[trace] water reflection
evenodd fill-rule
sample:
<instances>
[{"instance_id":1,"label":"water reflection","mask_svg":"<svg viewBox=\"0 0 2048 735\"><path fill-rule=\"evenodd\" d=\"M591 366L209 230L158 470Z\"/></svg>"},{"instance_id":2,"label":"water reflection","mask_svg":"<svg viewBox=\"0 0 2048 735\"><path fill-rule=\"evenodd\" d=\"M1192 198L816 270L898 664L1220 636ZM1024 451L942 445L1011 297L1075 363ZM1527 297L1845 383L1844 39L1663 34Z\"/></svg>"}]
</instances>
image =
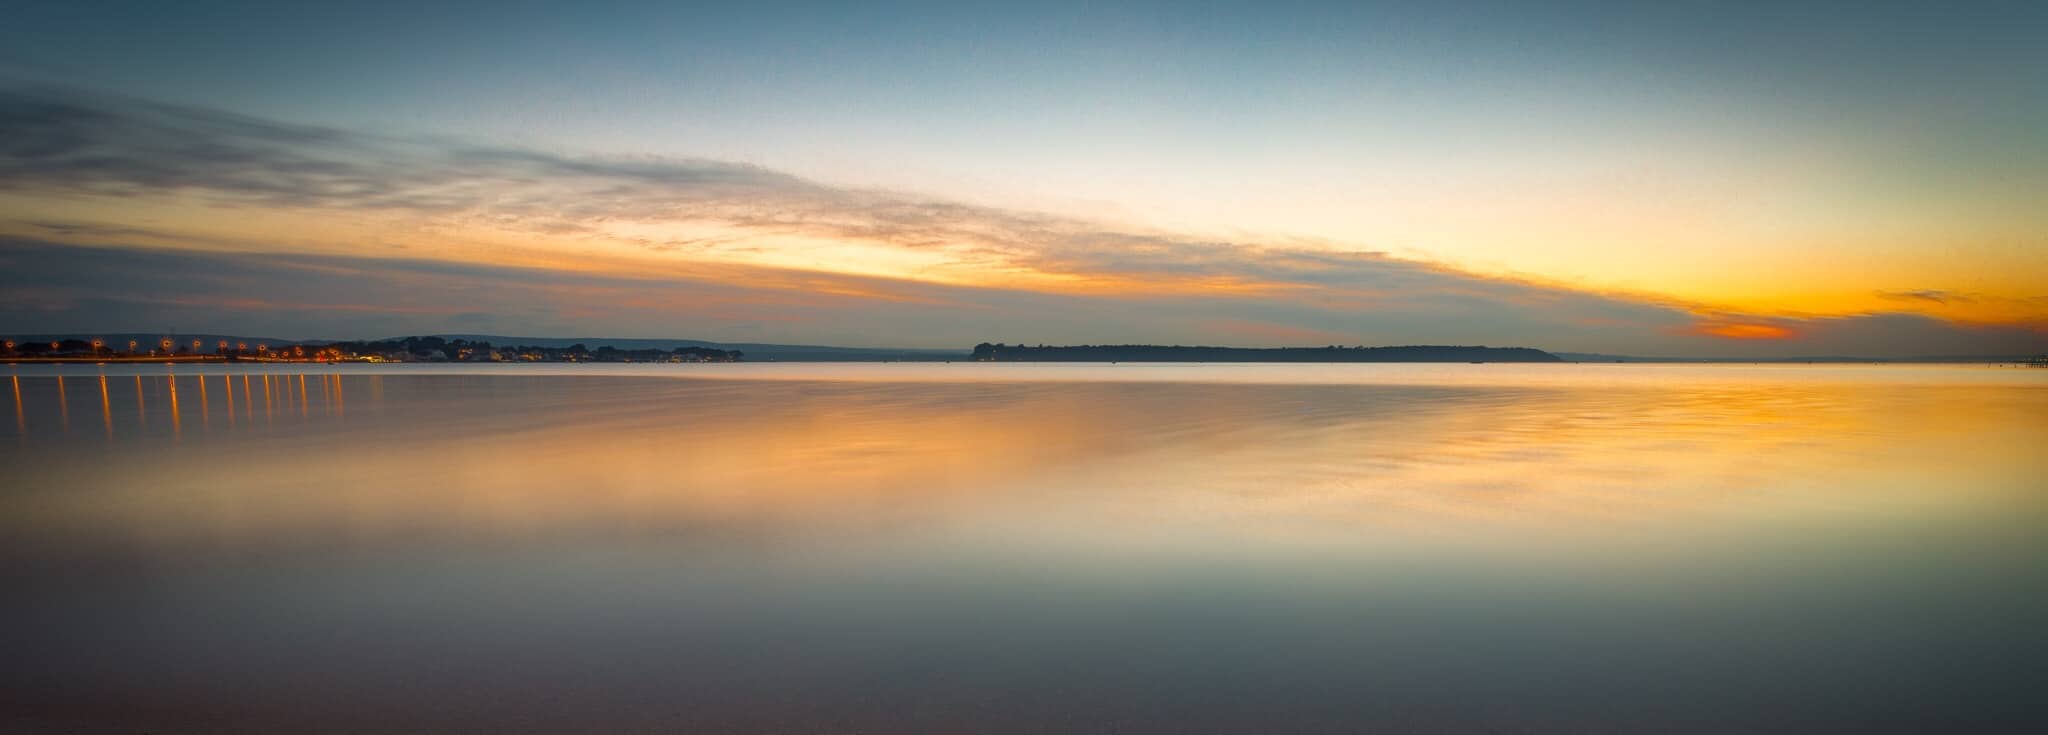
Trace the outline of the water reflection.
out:
<instances>
[{"instance_id":1,"label":"water reflection","mask_svg":"<svg viewBox=\"0 0 2048 735\"><path fill-rule=\"evenodd\" d=\"M148 525L151 538L169 538L190 518L189 532L257 538L346 519L355 537L379 527L460 526L529 532L550 527L692 527L737 517L791 524L934 522L950 512L973 522L1065 531L1132 524L1117 538L1268 535L1294 542L1400 530L1457 533L1691 522L1706 513L1824 514L1850 501L1867 513L1974 503L2022 484L2036 463L2009 461L2042 435L2030 417L2040 392L1964 385L1900 391L1821 385L1594 390L1182 384L923 384L745 383L611 379L416 377L386 386L378 376L319 375L324 401L311 404L306 375L260 376L269 420L274 392L300 421L170 454L147 445L188 438L179 397L179 376L135 377L134 418L115 457L35 431L22 401L16 400L17 424L31 446L89 465L82 477L109 496L69 494L62 517L35 519L42 531L121 533L127 524ZM144 487L121 481L144 463L180 478L229 461L238 470L189 489L190 479ZM371 381L372 423L342 424L348 381ZM54 392L59 433L68 422L63 378L13 377L14 390L41 385ZM1937 465L1957 489L1934 496L1902 480ZM111 442L115 399L99 376L103 425ZM153 428L144 383L163 396L164 426ZM322 491L279 492L269 479L282 474ZM222 525L222 513L264 522ZM204 419L198 440L221 439ZM343 476L380 478L380 483L341 483ZM201 419L213 411L202 386ZM1020 504L997 515L987 504Z\"/></svg>"},{"instance_id":2,"label":"water reflection","mask_svg":"<svg viewBox=\"0 0 2048 735\"><path fill-rule=\"evenodd\" d=\"M435 374L398 370L219 374L224 421L212 422L211 373L136 375L132 398L98 374L104 438L72 437L59 375L12 375L16 441L1 444L12 481L0 498L0 577L23 603L0 609L0 718L159 730L1118 730L1733 731L2000 725L2048 721L2025 684L2046 673L2048 584L2042 581L2048 382L1977 375L1753 373L1704 372L1393 381L1382 384L994 380L691 380L621 375ZM178 381L199 393L197 422L182 424Z\"/></svg>"}]
</instances>

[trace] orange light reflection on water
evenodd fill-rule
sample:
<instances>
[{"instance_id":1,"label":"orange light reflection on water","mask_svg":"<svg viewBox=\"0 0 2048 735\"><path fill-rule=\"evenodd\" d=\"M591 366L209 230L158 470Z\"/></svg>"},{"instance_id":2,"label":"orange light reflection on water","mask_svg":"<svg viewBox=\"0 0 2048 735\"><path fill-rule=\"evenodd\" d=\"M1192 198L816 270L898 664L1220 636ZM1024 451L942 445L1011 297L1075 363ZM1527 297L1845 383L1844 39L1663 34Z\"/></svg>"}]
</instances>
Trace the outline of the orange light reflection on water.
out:
<instances>
[{"instance_id":1,"label":"orange light reflection on water","mask_svg":"<svg viewBox=\"0 0 2048 735\"><path fill-rule=\"evenodd\" d=\"M182 418L178 398L175 377L167 375L165 379L168 389L169 405L174 439L182 439Z\"/></svg>"},{"instance_id":2,"label":"orange light reflection on water","mask_svg":"<svg viewBox=\"0 0 2048 735\"><path fill-rule=\"evenodd\" d=\"M359 539L437 529L487 534L666 533L699 527L800 535L954 533L1050 548L1074 544L1157 546L1368 544L1394 537L1566 543L1606 533L1683 536L1736 518L1825 519L1940 515L1961 508L2023 502L2016 490L2045 468L2035 449L2048 438L2048 391L1965 384L1905 387L1791 380L1457 386L1008 383L905 384L714 381L614 378L373 376L368 418L341 425L340 375L319 411L299 396L307 420L260 430L236 447L196 445L178 453L124 452L79 471L96 493L44 498L35 527L168 537L201 535L248 543L292 537ZM135 472L205 484L182 493L121 480ZM271 478L299 478L282 493Z\"/></svg>"},{"instance_id":3,"label":"orange light reflection on water","mask_svg":"<svg viewBox=\"0 0 2048 735\"><path fill-rule=\"evenodd\" d=\"M60 411L60 427L68 431L68 399L66 395L64 379L63 375L57 375L56 380L58 403Z\"/></svg>"},{"instance_id":4,"label":"orange light reflection on water","mask_svg":"<svg viewBox=\"0 0 2048 735\"><path fill-rule=\"evenodd\" d=\"M113 430L111 420L111 403L106 375L100 375L98 379L100 396L102 400L102 420L106 437L110 442L113 437Z\"/></svg>"}]
</instances>

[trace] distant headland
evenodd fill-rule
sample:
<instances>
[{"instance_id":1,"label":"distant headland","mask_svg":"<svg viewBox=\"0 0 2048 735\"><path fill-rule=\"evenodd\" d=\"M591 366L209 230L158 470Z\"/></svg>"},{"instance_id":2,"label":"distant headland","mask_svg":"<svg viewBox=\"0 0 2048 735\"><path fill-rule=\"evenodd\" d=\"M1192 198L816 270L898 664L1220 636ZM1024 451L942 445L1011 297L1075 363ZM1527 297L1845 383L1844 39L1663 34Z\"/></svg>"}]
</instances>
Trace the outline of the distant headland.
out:
<instances>
[{"instance_id":1,"label":"distant headland","mask_svg":"<svg viewBox=\"0 0 2048 735\"><path fill-rule=\"evenodd\" d=\"M1122 345L1035 346L981 343L976 346L972 355L974 360L1000 362L1046 361L1111 362L1289 362L1312 363L1361 362L1503 362L1546 363L1563 362L1562 358L1544 351L1525 347L1443 346L1428 345L1371 347L1345 346L1271 348L1245 348L1201 346Z\"/></svg>"}]
</instances>

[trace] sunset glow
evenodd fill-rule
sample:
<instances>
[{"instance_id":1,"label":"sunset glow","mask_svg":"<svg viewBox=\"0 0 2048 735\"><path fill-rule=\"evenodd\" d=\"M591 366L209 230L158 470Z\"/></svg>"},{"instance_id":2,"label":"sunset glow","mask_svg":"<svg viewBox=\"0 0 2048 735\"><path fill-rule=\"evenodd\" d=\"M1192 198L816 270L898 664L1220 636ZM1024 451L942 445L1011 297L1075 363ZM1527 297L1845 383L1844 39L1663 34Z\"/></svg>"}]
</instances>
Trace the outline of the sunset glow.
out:
<instances>
[{"instance_id":1,"label":"sunset glow","mask_svg":"<svg viewBox=\"0 0 2048 735\"><path fill-rule=\"evenodd\" d=\"M1045 19L1016 17L1010 35L980 37L973 53L1010 77L991 87L927 63L962 51L940 39L965 18L937 11L912 26L875 29L889 53L849 58L803 43L831 20L772 33L749 12L688 24L654 6L623 9L651 46L567 47L582 72L511 52L503 29L430 14L419 21L453 33L445 44L345 34L311 14L254 18L275 36L331 39L370 64L283 52L264 64L331 82L318 100L256 73L183 58L179 46L245 43L201 32L91 60L61 77L24 65L0 85L0 234L9 271L0 330L141 329L211 320L232 331L351 337L432 332L568 333L957 348L987 336L1058 342L1298 343L1512 342L1558 350L1708 356L1823 354L2018 354L2048 347L2048 146L2035 123L2048 108L2026 61L2046 61L2013 20L1988 11L1941 20L1974 33L1970 45L1918 50L1966 70L1978 104L1944 107L1953 83L1915 77L1886 41L1915 31L1907 19L1871 14L1835 64L1792 72L1804 53L1726 17L1711 21L1753 48L1743 56L1687 46L1697 21L1681 11L1622 13L1617 31L1670 52L1637 57L1620 73L1577 31L1509 53L1492 44L1506 29L1423 13L1395 35L1377 13L1322 8L1232 18L1086 13L1058 51L1139 64L1080 64L1019 42ZM63 53L44 38L85 33L80 15L53 4L0 32L26 59ZM1221 67L1183 46L1251 34L1285 18L1319 28ZM490 60L491 70L449 87L404 61ZM888 80L857 104L830 85L846 63ZM661 62L724 53L716 63L763 72L704 78ZM91 265L125 252L158 254L160 265L138 276ZM113 45L149 29L140 15L89 32ZM809 99L802 118L753 122L796 98ZM1427 84L1390 58L1446 65ZM1832 17L1797 15L1772 21L1832 28ZM115 74L124 57L153 72Z\"/></svg>"}]
</instances>

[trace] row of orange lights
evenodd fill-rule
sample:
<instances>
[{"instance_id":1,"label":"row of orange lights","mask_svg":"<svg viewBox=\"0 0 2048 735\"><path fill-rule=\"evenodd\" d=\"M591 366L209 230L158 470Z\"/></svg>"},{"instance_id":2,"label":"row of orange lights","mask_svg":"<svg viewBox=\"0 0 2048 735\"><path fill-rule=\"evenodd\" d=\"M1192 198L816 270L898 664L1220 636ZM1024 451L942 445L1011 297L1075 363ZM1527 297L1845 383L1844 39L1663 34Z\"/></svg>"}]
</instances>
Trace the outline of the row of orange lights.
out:
<instances>
[{"instance_id":1,"label":"row of orange lights","mask_svg":"<svg viewBox=\"0 0 2048 735\"><path fill-rule=\"evenodd\" d=\"M103 339L95 338L89 342L95 350L104 349L106 345ZM158 343L161 348L169 352L174 346L173 340L167 338ZM190 343L194 353L203 348L203 340L194 340ZM290 351L297 356L305 356L304 346L294 346ZM139 346L139 342L131 339L127 345L129 352L135 352ZM4 341L5 348L13 350L19 343L10 339ZM221 340L216 343L219 350L224 351L230 346L227 340ZM247 342L237 342L234 347L238 351L248 351ZM259 343L256 350L260 353L268 353L269 347L265 344ZM61 343L53 341L47 344L53 349L59 348ZM318 353L336 353L336 350L324 350Z\"/></svg>"}]
</instances>

